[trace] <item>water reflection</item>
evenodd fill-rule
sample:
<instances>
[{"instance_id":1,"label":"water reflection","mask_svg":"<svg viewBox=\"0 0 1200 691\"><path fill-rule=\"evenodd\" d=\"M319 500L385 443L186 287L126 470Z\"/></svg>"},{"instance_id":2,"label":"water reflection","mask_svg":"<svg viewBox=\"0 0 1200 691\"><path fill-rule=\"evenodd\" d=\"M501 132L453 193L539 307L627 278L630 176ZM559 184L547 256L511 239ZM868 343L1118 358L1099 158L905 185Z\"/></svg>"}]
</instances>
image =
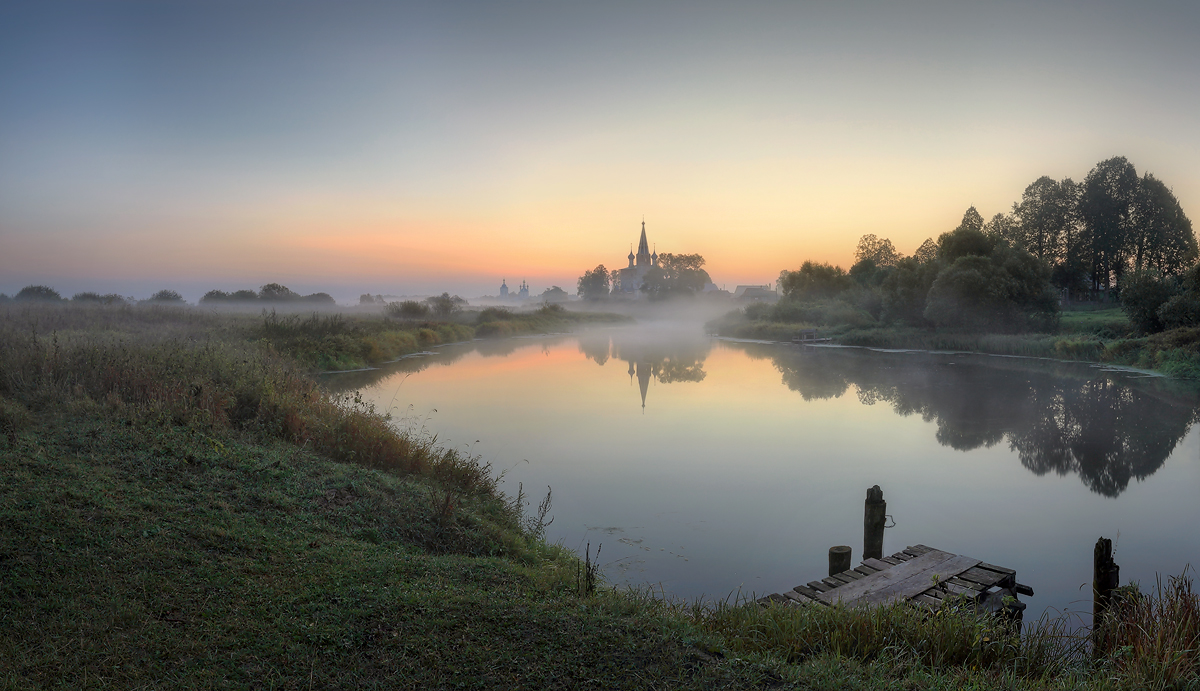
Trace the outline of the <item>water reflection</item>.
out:
<instances>
[{"instance_id":1,"label":"water reflection","mask_svg":"<svg viewBox=\"0 0 1200 691\"><path fill-rule=\"evenodd\" d=\"M782 376L783 383L806 400L842 397L853 385L862 404L887 403L900 416L918 415L937 426L936 439L941 445L964 451L991 446L1006 441L1025 467L1037 475L1075 473L1092 492L1116 498L1134 480L1143 480L1159 469L1200 416L1192 386L1159 378L1133 378L1125 372L1104 372L1079 364L1016 358L875 352L833 348L793 348L755 344L730 344L745 350L751 357L770 359Z\"/></svg>"},{"instance_id":2,"label":"water reflection","mask_svg":"<svg viewBox=\"0 0 1200 691\"><path fill-rule=\"evenodd\" d=\"M388 377L453 364L472 354L484 358L505 358L523 349L569 348L572 339L585 359L626 375L638 398L629 401L645 410L652 384L702 384L708 375L704 367L714 346L742 352L752 360L768 360L781 375L783 385L806 401L842 398L853 388L861 405L887 404L899 416L917 415L936 426L935 439L941 445L965 452L1006 443L1026 469L1039 476L1076 474L1090 491L1112 498L1122 494L1133 480L1141 481L1158 471L1200 416L1195 386L1159 378L1140 378L1125 372L1110 372L1080 364L1028 359L945 354L880 352L843 348L799 348L776 344L715 341L694 332L629 329L548 338L486 340L440 348L430 353L403 359L380 369L326 376L324 386L339 391L369 388Z\"/></svg>"},{"instance_id":3,"label":"water reflection","mask_svg":"<svg viewBox=\"0 0 1200 691\"><path fill-rule=\"evenodd\" d=\"M579 351L602 367L611 358L625 362L631 384L636 377L644 410L651 378L662 384L681 382L701 383L707 375L702 366L713 344L709 339L699 337L690 331L684 334L673 333L666 339L663 334L636 330L637 331L599 332L587 333L579 337Z\"/></svg>"}]
</instances>

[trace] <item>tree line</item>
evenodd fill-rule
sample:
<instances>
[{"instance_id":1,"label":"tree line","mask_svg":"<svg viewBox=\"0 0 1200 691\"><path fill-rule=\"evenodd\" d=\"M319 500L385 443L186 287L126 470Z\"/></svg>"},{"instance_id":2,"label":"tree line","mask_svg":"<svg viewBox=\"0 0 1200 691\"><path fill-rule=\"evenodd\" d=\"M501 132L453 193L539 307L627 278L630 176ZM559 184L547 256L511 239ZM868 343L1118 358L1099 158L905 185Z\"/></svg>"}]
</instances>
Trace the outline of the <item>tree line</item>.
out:
<instances>
[{"instance_id":1,"label":"tree line","mask_svg":"<svg viewBox=\"0 0 1200 691\"><path fill-rule=\"evenodd\" d=\"M1081 183L1042 177L1030 184L1010 213L999 213L987 222L972 205L954 230L924 241L910 257L900 254L890 240L869 234L860 239L850 271L826 263L806 262L796 271L783 270L777 282L782 295L792 303L837 298L869 314L871 318L890 323L1015 331L1052 328L1058 320L1060 293L1095 298L1121 297L1127 313L1134 296L1142 296L1142 311L1152 316L1136 323L1142 330L1200 323L1200 274L1196 274L1197 245L1191 223L1169 188L1151 174L1140 176L1123 156L1099 162ZM790 310L795 306L781 305L772 310L778 321ZM1167 309L1169 318L1159 317L1158 309Z\"/></svg>"}]
</instances>

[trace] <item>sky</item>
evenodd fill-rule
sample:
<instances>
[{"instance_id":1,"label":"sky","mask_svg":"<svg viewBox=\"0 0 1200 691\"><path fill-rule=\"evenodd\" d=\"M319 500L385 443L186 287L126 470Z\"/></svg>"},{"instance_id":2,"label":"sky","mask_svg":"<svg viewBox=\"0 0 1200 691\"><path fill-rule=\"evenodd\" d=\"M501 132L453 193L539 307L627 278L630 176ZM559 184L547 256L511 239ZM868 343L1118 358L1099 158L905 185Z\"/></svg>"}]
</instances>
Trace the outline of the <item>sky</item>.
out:
<instances>
[{"instance_id":1,"label":"sky","mask_svg":"<svg viewBox=\"0 0 1200 691\"><path fill-rule=\"evenodd\" d=\"M860 235L887 237L905 254L956 225L972 204L986 217L1009 210L1027 185L1042 175L1080 180L1100 161L1120 154L1168 184L1191 216L1200 212L1200 5L1186 2L430 2L40 2L0 4L0 293L45 283L68 295L85 289L144 297L166 287L194 300L210 289L233 290L280 282L300 292L325 291L345 302L370 293L496 295L502 279L529 282L534 294L554 284L573 292L579 275L598 264L621 268L644 223L658 252L701 253L717 285L764 284L809 259L849 266Z\"/></svg>"}]
</instances>

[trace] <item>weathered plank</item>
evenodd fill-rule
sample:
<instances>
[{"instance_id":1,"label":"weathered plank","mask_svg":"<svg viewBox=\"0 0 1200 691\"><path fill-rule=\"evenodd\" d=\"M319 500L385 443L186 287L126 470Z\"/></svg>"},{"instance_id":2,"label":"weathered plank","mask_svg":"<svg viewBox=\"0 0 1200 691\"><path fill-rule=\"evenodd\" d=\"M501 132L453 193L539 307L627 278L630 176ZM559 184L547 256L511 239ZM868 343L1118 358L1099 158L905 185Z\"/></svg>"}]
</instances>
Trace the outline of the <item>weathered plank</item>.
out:
<instances>
[{"instance_id":1,"label":"weathered plank","mask_svg":"<svg viewBox=\"0 0 1200 691\"><path fill-rule=\"evenodd\" d=\"M836 575L849 579L851 581L859 580L867 575L863 573L858 572L857 569L851 569L846 571L840 572Z\"/></svg>"},{"instance_id":2,"label":"weathered plank","mask_svg":"<svg viewBox=\"0 0 1200 691\"><path fill-rule=\"evenodd\" d=\"M884 557L879 560L894 566L905 562L903 560L894 557Z\"/></svg>"},{"instance_id":3,"label":"weathered plank","mask_svg":"<svg viewBox=\"0 0 1200 691\"><path fill-rule=\"evenodd\" d=\"M821 603L822 604L827 604L819 598L820 591L808 587L803 585L798 585L793 588L794 591L807 596L813 600Z\"/></svg>"},{"instance_id":4,"label":"weathered plank","mask_svg":"<svg viewBox=\"0 0 1200 691\"><path fill-rule=\"evenodd\" d=\"M814 601L814 599L802 593L792 590L793 591L788 591L782 594L784 597L800 603L810 603Z\"/></svg>"},{"instance_id":5,"label":"weathered plank","mask_svg":"<svg viewBox=\"0 0 1200 691\"><path fill-rule=\"evenodd\" d=\"M986 569L998 572L1003 573L1011 574L1015 576L1016 573L1015 570L1004 567L998 566L984 562L980 562L979 566Z\"/></svg>"},{"instance_id":6,"label":"weathered plank","mask_svg":"<svg viewBox=\"0 0 1200 691\"><path fill-rule=\"evenodd\" d=\"M892 568L894 564L872 558L863 560L862 565L872 568L878 571L886 570Z\"/></svg>"},{"instance_id":7,"label":"weathered plank","mask_svg":"<svg viewBox=\"0 0 1200 691\"><path fill-rule=\"evenodd\" d=\"M831 586L820 581L812 581L807 583L807 586L819 592L824 592L833 589Z\"/></svg>"},{"instance_id":8,"label":"weathered plank","mask_svg":"<svg viewBox=\"0 0 1200 691\"><path fill-rule=\"evenodd\" d=\"M921 544L920 544L907 547L905 551L912 553L919 556L920 555L932 551L940 551L928 546Z\"/></svg>"},{"instance_id":9,"label":"weathered plank","mask_svg":"<svg viewBox=\"0 0 1200 691\"><path fill-rule=\"evenodd\" d=\"M942 579L950 577L977 564L978 560L957 556L946 552L932 551L894 567L821 595L822 599L831 602L841 601L849 604L864 598L876 599L875 594L880 592L886 599L906 598L932 587L934 578ZM945 562L946 568L937 568Z\"/></svg>"},{"instance_id":10,"label":"weathered plank","mask_svg":"<svg viewBox=\"0 0 1200 691\"><path fill-rule=\"evenodd\" d=\"M956 575L962 578L988 587L1002 584L1011 579L1015 584L1015 579L1012 574L1002 573L982 568L977 566Z\"/></svg>"}]
</instances>

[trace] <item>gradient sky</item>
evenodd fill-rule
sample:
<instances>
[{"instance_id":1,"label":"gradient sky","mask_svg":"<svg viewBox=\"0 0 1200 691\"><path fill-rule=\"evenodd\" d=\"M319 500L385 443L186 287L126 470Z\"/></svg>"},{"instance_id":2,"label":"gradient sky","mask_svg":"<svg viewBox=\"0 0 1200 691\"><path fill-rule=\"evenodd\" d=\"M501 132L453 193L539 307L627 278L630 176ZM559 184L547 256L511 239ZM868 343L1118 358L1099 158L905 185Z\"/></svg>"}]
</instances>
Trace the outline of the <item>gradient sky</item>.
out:
<instances>
[{"instance_id":1,"label":"gradient sky","mask_svg":"<svg viewBox=\"0 0 1200 691\"><path fill-rule=\"evenodd\" d=\"M1119 154L1165 181L1193 216L1200 205L1200 10L1195 3L894 2L750 3L435 3L157 2L5 3L0 9L0 291L11 294L29 283L137 295L171 287L193 300L209 288L236 289L277 281L303 292L326 291L345 301L362 293L495 295L501 278L573 290L578 275L597 264L621 267L643 219L658 251L702 253L717 284L764 283L809 258L849 265L856 241L864 232L890 238L902 253L955 226L971 204L986 217L1007 209L1041 175L1082 179L1098 161Z\"/></svg>"}]
</instances>

